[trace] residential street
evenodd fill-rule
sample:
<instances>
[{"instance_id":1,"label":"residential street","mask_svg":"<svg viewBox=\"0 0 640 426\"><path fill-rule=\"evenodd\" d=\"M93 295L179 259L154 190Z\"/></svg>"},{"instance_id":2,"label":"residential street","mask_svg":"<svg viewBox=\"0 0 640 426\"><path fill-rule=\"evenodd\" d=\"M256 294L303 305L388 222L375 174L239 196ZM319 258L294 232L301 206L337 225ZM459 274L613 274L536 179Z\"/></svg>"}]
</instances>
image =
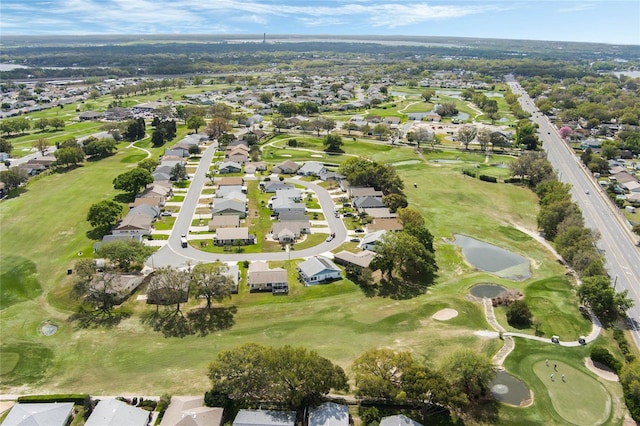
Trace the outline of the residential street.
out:
<instances>
[{"instance_id":1,"label":"residential street","mask_svg":"<svg viewBox=\"0 0 640 426\"><path fill-rule=\"evenodd\" d=\"M180 242L181 235L187 235L203 187L207 179L206 175L217 147L217 144L213 144L204 151L186 196L167 243L156 253L147 260L146 265L153 268L165 266L177 267L191 265L198 263L220 261L286 260L292 258L310 257L328 252L340 246L347 237L347 231L342 220L334 216L334 203L328 191L313 183L297 179L285 179L285 182L303 186L315 192L329 227L336 236L332 241L323 243L310 248L290 252L284 251L265 253L243 253L223 254L203 252L192 247L182 248Z\"/></svg>"}]
</instances>

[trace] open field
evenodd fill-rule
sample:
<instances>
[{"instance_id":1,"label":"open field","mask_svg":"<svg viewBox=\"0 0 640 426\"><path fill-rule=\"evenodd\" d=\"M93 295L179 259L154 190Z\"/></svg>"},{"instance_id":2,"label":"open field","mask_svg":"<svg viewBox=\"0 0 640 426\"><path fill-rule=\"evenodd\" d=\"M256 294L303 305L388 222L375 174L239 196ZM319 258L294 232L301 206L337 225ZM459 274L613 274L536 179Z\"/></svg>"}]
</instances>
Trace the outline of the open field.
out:
<instances>
[{"instance_id":1,"label":"open field","mask_svg":"<svg viewBox=\"0 0 640 426\"><path fill-rule=\"evenodd\" d=\"M0 311L0 325L2 332L0 391L89 392L96 394L139 393L201 393L208 388L207 365L218 352L250 341L270 345L303 345L349 370L352 361L368 348L381 347L410 351L429 366L436 367L450 352L468 347L491 356L503 345L501 340L476 336L472 331L489 329L481 305L467 299L468 288L478 283L492 282L523 291L535 316L542 318L542 333L572 337L586 332L591 326L580 314L564 270L540 244L511 226L515 224L536 230L537 197L527 189L516 185L487 183L461 174L464 168L482 164L482 173L505 177L504 167L485 165L485 156L472 152L427 151L419 158L412 149L359 141L345 141L345 152L396 164L410 204L421 211L434 237L440 271L436 284L424 295L408 300L369 298L347 278L327 285L304 287L295 280L295 250L290 261L271 264L288 269L292 292L287 296L248 293L245 285L226 305L238 307L231 328L202 337L165 338L140 322L140 314L156 309L135 298L143 289L120 308L134 314L112 329L81 329L67 319L77 304L68 294L73 281L65 272L79 256L90 257L92 241L87 238L86 210L93 203L116 196L110 181L125 169L134 166L140 152L120 147L119 154L63 174L56 174L31 181L23 195L1 203L2 252L21 253L25 258L11 260L12 267L26 270L35 265L31 287L35 290ZM500 406L501 424L513 420L520 424L553 423L575 415L567 412L551 412L545 386L531 371L534 365L559 348L517 340L515 353L507 359L507 368L532 387L536 396L532 408L520 409ZM459 248L450 243L454 233L469 235L523 255L531 261L533 277L525 282L512 282L476 270L463 260ZM267 162L316 159L312 152L289 149L283 140L265 148ZM563 349L563 363L587 376L580 364L587 348ZM455 309L460 315L448 321L434 321L431 315L444 308ZM609 383L603 392L613 400L612 413L619 411L619 388ZM295 136L306 149L321 150L321 138ZM58 333L44 338L39 329L47 319L60 326ZM509 163L510 157L491 155L488 164ZM321 161L338 163L349 157L322 155ZM528 362L528 372L511 358ZM616 424L613 413L604 420L606 424ZM190 301L184 309L195 307L197 302ZM24 283L15 277L13 287ZM39 295L35 281L44 291Z\"/></svg>"}]
</instances>

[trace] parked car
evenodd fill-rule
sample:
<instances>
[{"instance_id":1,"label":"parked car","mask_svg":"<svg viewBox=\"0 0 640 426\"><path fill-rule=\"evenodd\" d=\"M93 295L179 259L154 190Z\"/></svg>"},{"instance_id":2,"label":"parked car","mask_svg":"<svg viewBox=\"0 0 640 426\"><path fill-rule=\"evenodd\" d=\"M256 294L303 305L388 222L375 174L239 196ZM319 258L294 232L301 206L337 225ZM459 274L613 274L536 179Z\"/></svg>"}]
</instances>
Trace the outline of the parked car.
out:
<instances>
[{"instance_id":1,"label":"parked car","mask_svg":"<svg viewBox=\"0 0 640 426\"><path fill-rule=\"evenodd\" d=\"M358 238L352 238L351 237L350 242L359 243L362 241Z\"/></svg>"},{"instance_id":2,"label":"parked car","mask_svg":"<svg viewBox=\"0 0 640 426\"><path fill-rule=\"evenodd\" d=\"M360 229L355 229L354 232L358 233L362 233L366 232L364 230L359 228Z\"/></svg>"},{"instance_id":3,"label":"parked car","mask_svg":"<svg viewBox=\"0 0 640 426\"><path fill-rule=\"evenodd\" d=\"M334 238L334 236L329 235L331 236L327 237L325 241L328 242L332 241Z\"/></svg>"},{"instance_id":4,"label":"parked car","mask_svg":"<svg viewBox=\"0 0 640 426\"><path fill-rule=\"evenodd\" d=\"M172 212L168 211L162 211L160 214L160 216L172 216Z\"/></svg>"}]
</instances>

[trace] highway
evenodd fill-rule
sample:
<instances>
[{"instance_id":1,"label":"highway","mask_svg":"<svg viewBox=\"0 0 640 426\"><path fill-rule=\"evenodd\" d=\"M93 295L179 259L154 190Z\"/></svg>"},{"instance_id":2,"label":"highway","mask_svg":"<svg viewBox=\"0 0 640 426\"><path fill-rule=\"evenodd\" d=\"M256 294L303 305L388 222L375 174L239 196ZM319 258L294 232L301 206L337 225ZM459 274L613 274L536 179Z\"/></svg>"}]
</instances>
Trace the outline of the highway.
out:
<instances>
[{"instance_id":1,"label":"highway","mask_svg":"<svg viewBox=\"0 0 640 426\"><path fill-rule=\"evenodd\" d=\"M640 248L635 246L639 238L632 233L624 217L608 198L593 176L571 149L561 138L556 128L545 115L538 111L533 101L512 76L507 76L506 80L514 94L520 95L519 100L524 110L532 114L531 120L539 125L539 136L548 159L554 167L561 181L572 185L572 197L582 211L586 226L599 232L601 237L596 246L605 256L607 270L617 291L628 290L636 305L627 312L634 341L640 348Z\"/></svg>"}]
</instances>

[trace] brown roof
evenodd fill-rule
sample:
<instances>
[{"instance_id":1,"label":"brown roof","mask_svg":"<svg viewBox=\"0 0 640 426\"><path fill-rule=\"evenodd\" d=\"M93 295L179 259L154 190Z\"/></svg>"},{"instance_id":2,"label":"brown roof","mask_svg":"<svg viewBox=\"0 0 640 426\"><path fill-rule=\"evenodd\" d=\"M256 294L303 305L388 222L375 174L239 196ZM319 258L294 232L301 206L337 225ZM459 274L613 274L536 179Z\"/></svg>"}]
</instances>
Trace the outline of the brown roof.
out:
<instances>
[{"instance_id":1,"label":"brown roof","mask_svg":"<svg viewBox=\"0 0 640 426\"><path fill-rule=\"evenodd\" d=\"M208 407L204 406L204 400L203 396L172 396L171 403L165 413L159 426L219 426L222 422L223 408L215 407Z\"/></svg>"},{"instance_id":2,"label":"brown roof","mask_svg":"<svg viewBox=\"0 0 640 426\"><path fill-rule=\"evenodd\" d=\"M263 262L253 262L249 265L247 281L249 285L254 284L258 284L279 283L288 282L287 271L281 268L269 269L267 263Z\"/></svg>"},{"instance_id":3,"label":"brown roof","mask_svg":"<svg viewBox=\"0 0 640 426\"><path fill-rule=\"evenodd\" d=\"M364 268L368 267L371 262L376 255L376 253L368 250L364 250L360 252L356 253L349 252L349 251L344 250L334 255L334 259L336 263L351 264Z\"/></svg>"},{"instance_id":4,"label":"brown roof","mask_svg":"<svg viewBox=\"0 0 640 426\"><path fill-rule=\"evenodd\" d=\"M129 203L129 207L135 207L141 205L161 206L165 202L165 198L161 196L149 196L145 197L139 197L135 198L134 202Z\"/></svg>"},{"instance_id":5,"label":"brown roof","mask_svg":"<svg viewBox=\"0 0 640 426\"><path fill-rule=\"evenodd\" d=\"M216 229L216 240L245 240L249 238L249 228L245 227L239 227L237 228L220 228Z\"/></svg>"},{"instance_id":6,"label":"brown roof","mask_svg":"<svg viewBox=\"0 0 640 426\"><path fill-rule=\"evenodd\" d=\"M241 185L239 186L243 185L244 181L243 177L223 177L216 181L219 187L222 186Z\"/></svg>"},{"instance_id":7,"label":"brown roof","mask_svg":"<svg viewBox=\"0 0 640 426\"><path fill-rule=\"evenodd\" d=\"M397 218L376 218L373 222L366 225L367 231L371 232L380 230L399 231L403 229L403 226Z\"/></svg>"},{"instance_id":8,"label":"brown roof","mask_svg":"<svg viewBox=\"0 0 640 426\"><path fill-rule=\"evenodd\" d=\"M150 229L152 220L149 216L141 214L129 214L113 229L117 230L132 229Z\"/></svg>"},{"instance_id":9,"label":"brown roof","mask_svg":"<svg viewBox=\"0 0 640 426\"><path fill-rule=\"evenodd\" d=\"M208 225L210 230L219 228L223 228L238 227L240 223L240 219L239 215L220 215L218 216L214 216L211 221L209 221Z\"/></svg>"}]
</instances>

